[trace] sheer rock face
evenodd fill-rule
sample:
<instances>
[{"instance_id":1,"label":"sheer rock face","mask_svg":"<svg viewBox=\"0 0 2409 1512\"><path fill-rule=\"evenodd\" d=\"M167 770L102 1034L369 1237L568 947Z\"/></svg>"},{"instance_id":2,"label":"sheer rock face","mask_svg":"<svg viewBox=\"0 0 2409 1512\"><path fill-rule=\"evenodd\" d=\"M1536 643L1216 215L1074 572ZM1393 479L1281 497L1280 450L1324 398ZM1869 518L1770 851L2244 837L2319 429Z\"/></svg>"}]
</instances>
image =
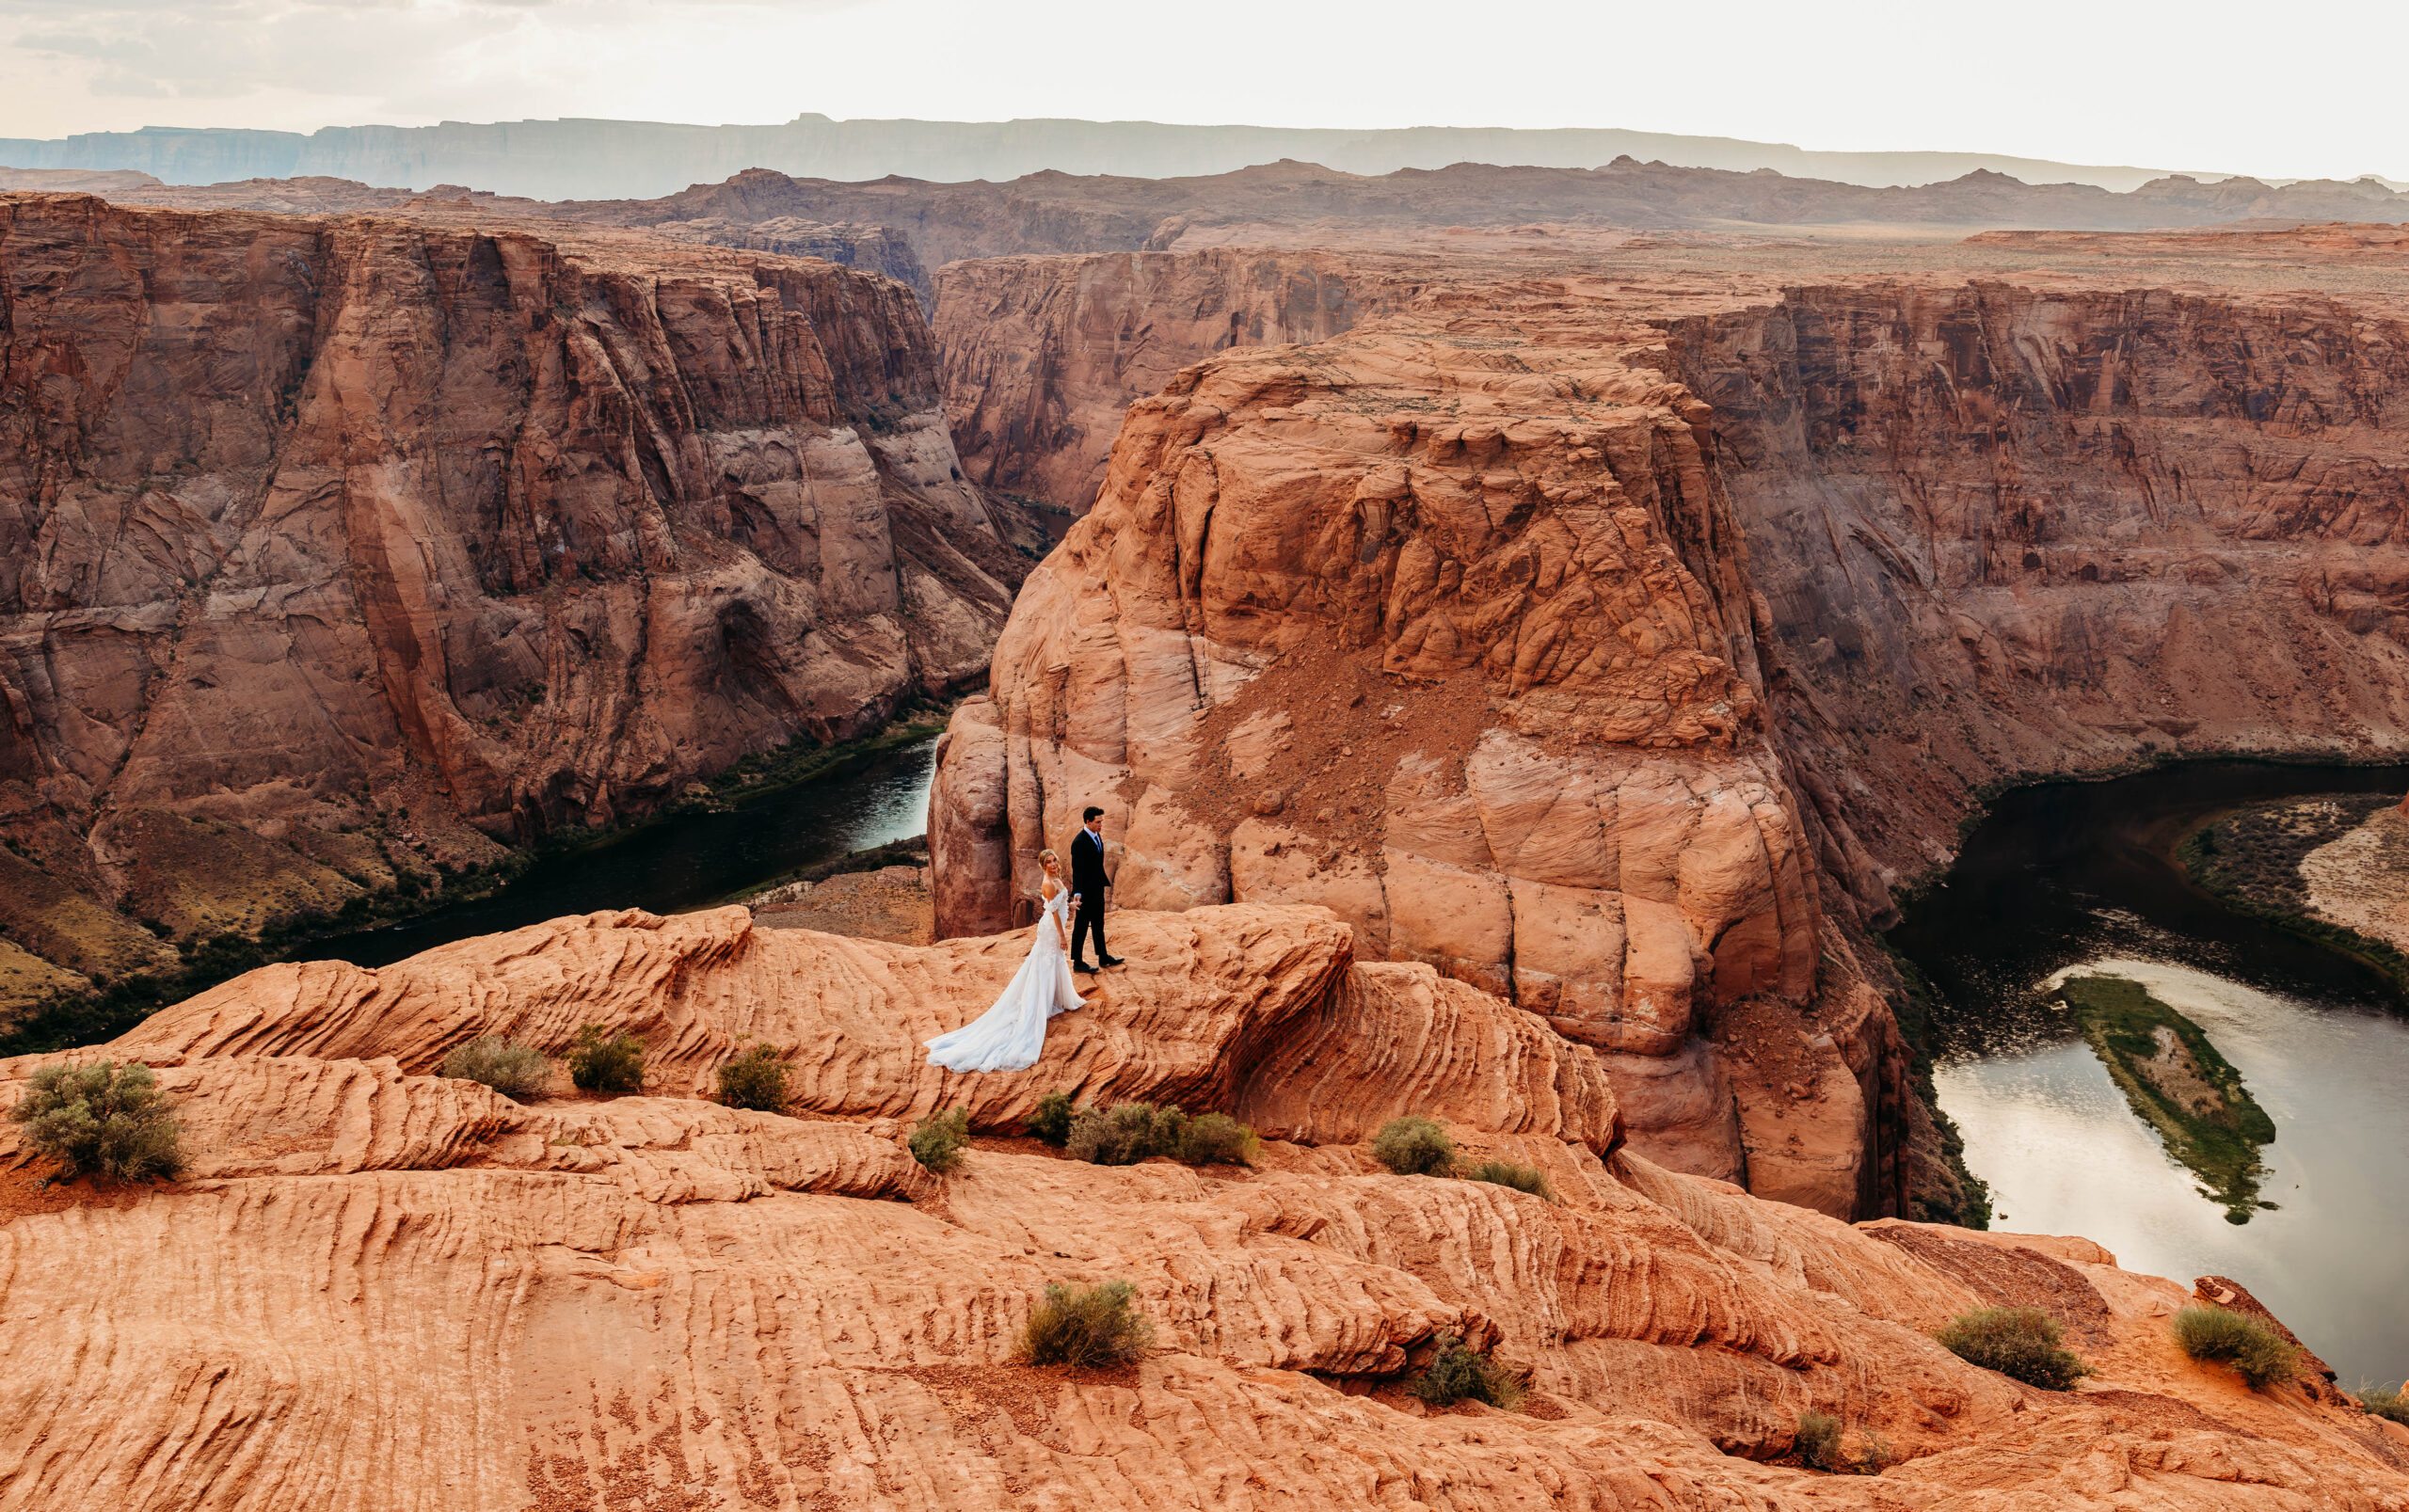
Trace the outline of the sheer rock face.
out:
<instances>
[{"instance_id":1,"label":"sheer rock face","mask_svg":"<svg viewBox=\"0 0 2409 1512\"><path fill-rule=\"evenodd\" d=\"M9 933L76 970L126 971L157 947L117 906L182 934L250 928L291 905L327 907L433 862L474 861L558 824L603 824L647 810L736 756L795 738L839 739L878 725L904 694L976 680L1009 604L1018 558L1000 545L944 430L928 327L901 285L827 265L554 227L121 210L87 198L0 198L0 825L12 840Z\"/></svg>"},{"instance_id":2,"label":"sheer rock face","mask_svg":"<svg viewBox=\"0 0 2409 1512\"><path fill-rule=\"evenodd\" d=\"M1846 1001L1856 972L1841 963L1819 984L1818 851L1844 842L1805 820L1766 723L1745 553L1715 475L1705 406L1619 353L1655 333L1609 318L1526 337L1476 315L1460 325L1367 329L1304 348L1227 353L1131 407L1095 509L1029 579L997 650L988 697L963 706L941 750L931 832L940 935L1005 928L1034 885L1037 850L1065 845L1085 805L1106 809L1120 907L1173 908L1227 900L1321 902L1350 922L1362 958L1418 962L1509 1000L1599 1053L1631 1103L1634 1144L1715 1176L1738 1176L1744 1145L1725 1066L1698 1041L1741 1002L1763 1000L1790 1017L1771 1029L1814 1102L1795 1120L1838 1131L1805 1142L1782 1127L1745 1148L1756 1188L1843 1213L1891 1203L1872 1122L1899 1089L1888 1014L1837 1014L1841 1036L1804 1045L1796 1012L1815 1000Z\"/></svg>"},{"instance_id":3,"label":"sheer rock face","mask_svg":"<svg viewBox=\"0 0 2409 1512\"><path fill-rule=\"evenodd\" d=\"M1159 390L1182 367L1228 347L1316 342L1349 329L1365 311L1351 262L1331 254L1223 248L1199 253L1143 251L1080 256L986 259L949 263L937 277L934 319L949 420L971 480L1082 513L1095 501L1124 411L1135 398Z\"/></svg>"},{"instance_id":4,"label":"sheer rock face","mask_svg":"<svg viewBox=\"0 0 2409 1512\"><path fill-rule=\"evenodd\" d=\"M1790 746L1840 780L1827 796L1898 878L1942 862L1976 785L2026 772L2104 771L2167 752L2310 752L2397 759L2409 745L2409 318L2392 298L1921 281L1799 288L1763 307L1671 322L1668 366L1713 406L1721 458L1779 638L1779 659L1801 686ZM2315 256L2325 236L2302 235L2294 255Z\"/></svg>"},{"instance_id":5,"label":"sheer rock face","mask_svg":"<svg viewBox=\"0 0 2409 1512\"><path fill-rule=\"evenodd\" d=\"M745 925L742 913L596 915L456 945L374 973L323 964L266 968L171 1011L98 1054L156 1061L192 1167L180 1185L120 1191L51 1186L0 1122L0 1307L28 1322L0 1339L0 1496L24 1506L283 1507L340 1485L344 1507L501 1512L611 1503L811 1507L1386 1508L1401 1485L1445 1485L1447 1505L1480 1512L1528 1505L1535 1488L1588 1509L2098 1505L2409 1507L2404 1433L2289 1386L2261 1395L2175 1351L2164 1328L2186 1294L2081 1240L1842 1223L1614 1151L1612 1093L1574 1072L1587 1054L1497 999L1414 966L1348 963L1348 930L1321 910L1239 906L1121 918L1133 965L1085 1010L1053 1020L1045 1060L1025 1074L965 1079L918 1066L909 1040L976 1014L1012 969L1020 939L898 947ZM968 1099L975 1125L1004 1132L1047 1086L1104 1098L1180 1092L1197 1107L1278 1099L1295 1128L1252 1168L1089 1167L1022 1142L981 1141L954 1175L932 1176L904 1151L905 1112ZM662 1074L645 1096L512 1101L423 1070L468 1034L517 1032L550 1047L581 1021L649 1035ZM1927 1331L1970 1306L2026 1301L2035 1278L2096 1374L2077 1394L2033 1392L1941 1351ZM1045 1284L1128 1281L1157 1344L1135 1366L1091 1374L1014 1363L1014 1337ZM1467 1154L1542 1168L1555 1201L1472 1181L1388 1175L1358 1141L1396 1098L1443 1117ZM1429 1412L1400 1388L1451 1337L1529 1375L1529 1410ZM746 1031L792 1042L804 1087L791 1117L728 1109L687 1095ZM1818 1475L1777 1463L1808 1410L1842 1417L1857 1452L1876 1433L1900 1461L1880 1477ZM0 1107L15 1103L36 1061L0 1061Z\"/></svg>"}]
</instances>

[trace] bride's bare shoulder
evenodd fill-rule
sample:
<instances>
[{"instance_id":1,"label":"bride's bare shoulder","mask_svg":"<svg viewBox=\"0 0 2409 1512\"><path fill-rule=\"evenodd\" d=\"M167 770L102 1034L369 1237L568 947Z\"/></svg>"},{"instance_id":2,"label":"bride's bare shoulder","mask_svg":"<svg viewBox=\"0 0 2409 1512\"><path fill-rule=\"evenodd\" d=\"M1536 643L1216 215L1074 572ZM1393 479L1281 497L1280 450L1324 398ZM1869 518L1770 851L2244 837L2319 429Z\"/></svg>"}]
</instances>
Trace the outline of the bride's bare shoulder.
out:
<instances>
[{"instance_id":1,"label":"bride's bare shoulder","mask_svg":"<svg viewBox=\"0 0 2409 1512\"><path fill-rule=\"evenodd\" d=\"M1050 902L1061 890L1061 885L1048 877L1041 880L1040 887L1041 897L1045 901Z\"/></svg>"}]
</instances>

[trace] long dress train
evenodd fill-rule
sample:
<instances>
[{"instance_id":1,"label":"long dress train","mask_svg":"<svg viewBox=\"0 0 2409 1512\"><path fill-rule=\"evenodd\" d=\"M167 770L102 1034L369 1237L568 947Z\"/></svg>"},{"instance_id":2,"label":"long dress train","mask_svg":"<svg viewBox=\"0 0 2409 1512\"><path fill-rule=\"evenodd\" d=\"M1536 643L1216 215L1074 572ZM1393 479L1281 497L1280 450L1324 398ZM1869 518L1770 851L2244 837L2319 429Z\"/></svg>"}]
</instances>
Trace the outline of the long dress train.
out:
<instances>
[{"instance_id":1,"label":"long dress train","mask_svg":"<svg viewBox=\"0 0 2409 1512\"><path fill-rule=\"evenodd\" d=\"M958 1072L1016 1071L1030 1066L1041 1057L1047 1021L1056 1014L1082 1007L1061 941L1069 924L1069 890L1062 887L1042 911L1027 958L995 1004L974 1023L927 1041L929 1063Z\"/></svg>"}]
</instances>

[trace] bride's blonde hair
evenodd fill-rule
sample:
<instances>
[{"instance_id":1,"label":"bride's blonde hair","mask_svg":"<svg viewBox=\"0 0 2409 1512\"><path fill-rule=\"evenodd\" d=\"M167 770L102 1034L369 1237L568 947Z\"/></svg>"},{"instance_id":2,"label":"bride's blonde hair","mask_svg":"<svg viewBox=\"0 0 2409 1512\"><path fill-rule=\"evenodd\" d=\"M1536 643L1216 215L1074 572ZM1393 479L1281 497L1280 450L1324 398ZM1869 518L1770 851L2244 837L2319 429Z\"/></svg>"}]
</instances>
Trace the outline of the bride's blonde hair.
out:
<instances>
[{"instance_id":1,"label":"bride's blonde hair","mask_svg":"<svg viewBox=\"0 0 2409 1512\"><path fill-rule=\"evenodd\" d=\"M1039 857L1041 864L1049 867L1059 867L1059 856L1054 850L1048 848L1041 851Z\"/></svg>"}]
</instances>

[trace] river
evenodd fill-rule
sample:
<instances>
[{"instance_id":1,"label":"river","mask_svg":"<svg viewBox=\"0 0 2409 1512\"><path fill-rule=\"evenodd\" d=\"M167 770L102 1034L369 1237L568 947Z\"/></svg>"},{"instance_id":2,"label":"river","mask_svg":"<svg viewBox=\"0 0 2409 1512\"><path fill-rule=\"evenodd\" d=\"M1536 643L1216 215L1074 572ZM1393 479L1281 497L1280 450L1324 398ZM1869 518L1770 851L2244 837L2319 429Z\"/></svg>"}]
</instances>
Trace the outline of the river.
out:
<instances>
[{"instance_id":1,"label":"river","mask_svg":"<svg viewBox=\"0 0 2409 1512\"><path fill-rule=\"evenodd\" d=\"M313 959L341 959L373 968L454 940L523 927L561 915L633 906L666 915L710 906L758 889L792 870L853 851L924 833L936 741L933 739L887 754L859 769L745 799L726 812L676 815L625 831L588 847L539 859L511 883L483 898L468 899L382 927L311 942L304 952Z\"/></svg>"},{"instance_id":2,"label":"river","mask_svg":"<svg viewBox=\"0 0 2409 1512\"><path fill-rule=\"evenodd\" d=\"M2336 1368L2348 1388L2409 1373L2409 1327L2401 1257L2409 1251L2409 1144L2400 1134L2409 1105L2409 1020L2396 992L2371 969L2234 912L2188 885L2170 852L2197 821L2247 800L2323 792L2403 792L2409 768L2343 768L2202 761L2102 783L2041 785L2004 795L1969 839L1945 883L1910 905L1890 940L1938 990L1935 1081L1940 1104L1964 1132L1968 1168L1991 1186L1998 1229L2086 1235L2112 1249L2124 1266L2185 1281L2212 1273L2241 1281ZM2276 1124L2261 1192L2274 1206L2235 1226L2132 1111L2092 1050L2044 1000L2040 987L2066 972L2100 972L2132 979L2201 1027Z\"/></svg>"}]
</instances>

